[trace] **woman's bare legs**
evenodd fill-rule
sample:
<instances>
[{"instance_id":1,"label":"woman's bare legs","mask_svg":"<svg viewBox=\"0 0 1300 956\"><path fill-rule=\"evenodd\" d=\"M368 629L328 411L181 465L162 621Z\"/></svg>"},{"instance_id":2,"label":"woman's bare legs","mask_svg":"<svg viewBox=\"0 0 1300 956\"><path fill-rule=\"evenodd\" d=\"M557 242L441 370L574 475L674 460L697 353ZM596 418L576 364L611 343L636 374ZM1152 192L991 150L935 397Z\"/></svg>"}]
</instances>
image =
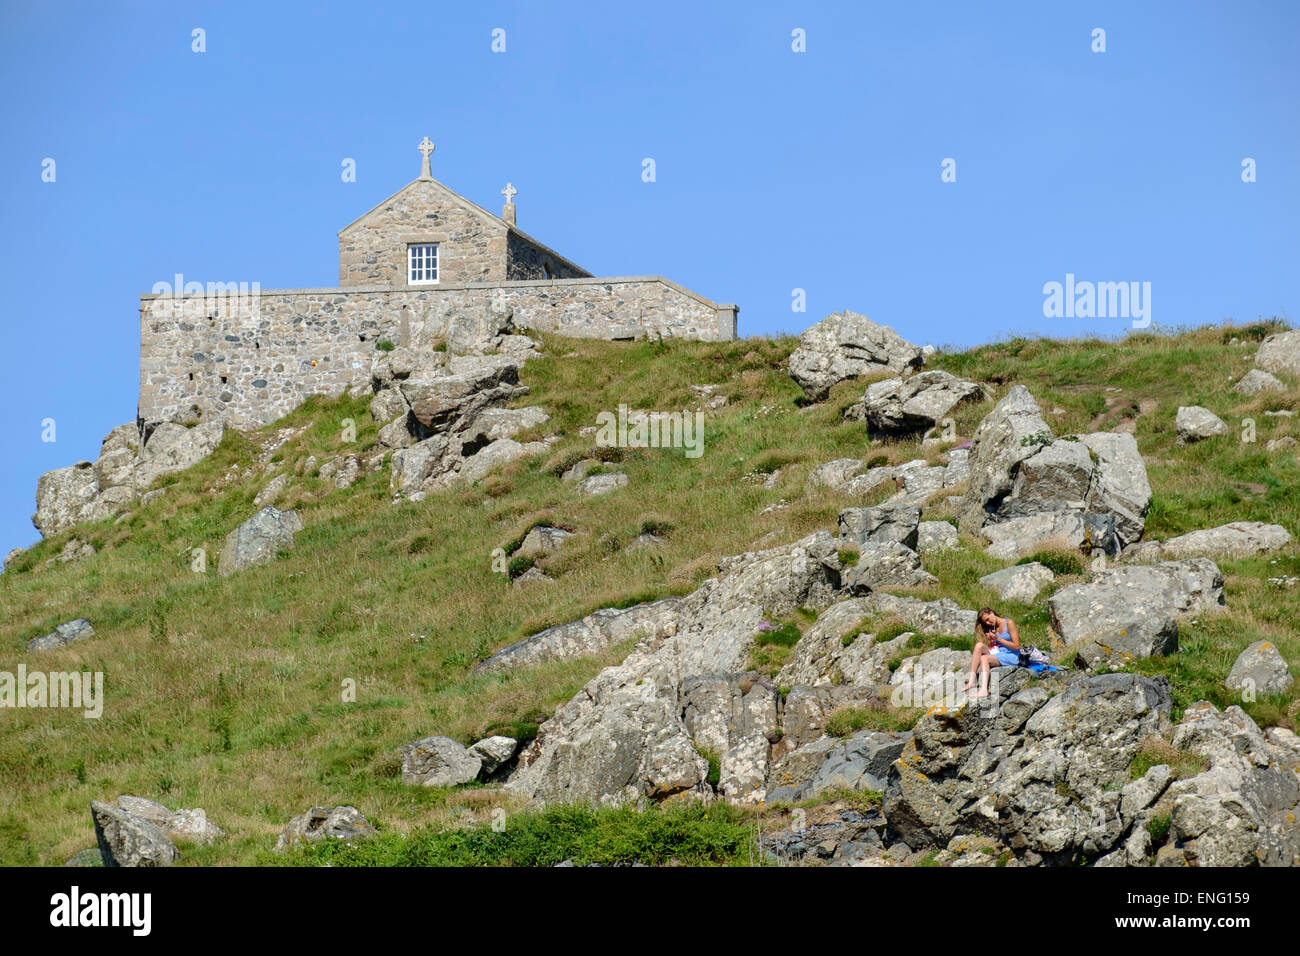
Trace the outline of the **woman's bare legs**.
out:
<instances>
[{"instance_id":1,"label":"woman's bare legs","mask_svg":"<svg viewBox=\"0 0 1300 956\"><path fill-rule=\"evenodd\" d=\"M990 653L986 644L979 642L975 646L973 651L968 679L962 691L969 691L974 683L977 671L980 667L982 658Z\"/></svg>"}]
</instances>

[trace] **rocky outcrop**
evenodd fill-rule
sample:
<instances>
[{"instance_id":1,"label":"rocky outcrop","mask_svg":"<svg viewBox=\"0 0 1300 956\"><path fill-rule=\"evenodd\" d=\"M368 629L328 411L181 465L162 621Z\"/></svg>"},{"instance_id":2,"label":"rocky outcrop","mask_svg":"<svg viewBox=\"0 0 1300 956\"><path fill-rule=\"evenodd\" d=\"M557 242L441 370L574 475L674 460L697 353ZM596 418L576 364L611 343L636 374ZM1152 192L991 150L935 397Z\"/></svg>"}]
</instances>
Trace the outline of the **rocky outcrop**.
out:
<instances>
[{"instance_id":1,"label":"rocky outcrop","mask_svg":"<svg viewBox=\"0 0 1300 956\"><path fill-rule=\"evenodd\" d=\"M1109 431L1054 439L1031 395L1021 386L1014 386L981 423L973 441L967 492L959 510L959 525L963 531L978 531L990 541L989 553L1003 559L1014 559L1049 544L1098 547L1112 555L1141 538L1152 495L1144 464L1132 434Z\"/></svg>"},{"instance_id":2,"label":"rocky outcrop","mask_svg":"<svg viewBox=\"0 0 1300 956\"><path fill-rule=\"evenodd\" d=\"M1300 376L1300 329L1272 334L1264 339L1255 355L1255 363L1259 368L1274 372Z\"/></svg>"},{"instance_id":3,"label":"rocky outcrop","mask_svg":"<svg viewBox=\"0 0 1300 956\"><path fill-rule=\"evenodd\" d=\"M1125 863L1142 866L1153 858L1156 865L1235 866L1294 866L1300 864L1300 742L1289 730L1274 727L1265 734L1242 709L1234 705L1221 712L1206 701L1189 707L1171 736L1172 747L1207 758L1210 767L1198 775L1172 782L1144 818L1162 815L1170 822L1165 843L1157 847L1139 817L1125 850Z\"/></svg>"},{"instance_id":4,"label":"rocky outcrop","mask_svg":"<svg viewBox=\"0 0 1300 956\"><path fill-rule=\"evenodd\" d=\"M37 484L37 509L32 519L37 530L47 537L84 522L107 518L140 496L158 477L188 469L212 453L221 443L226 427L221 423L200 424L190 428L173 422L165 422L153 427L142 446L135 424L126 424L113 429L102 442L100 454L95 462L84 461L43 474Z\"/></svg>"},{"instance_id":5,"label":"rocky outcrop","mask_svg":"<svg viewBox=\"0 0 1300 956\"><path fill-rule=\"evenodd\" d=\"M419 347L397 349L376 359L372 368L371 416L377 421L387 421L378 434L381 445L396 449L392 459L390 485L395 496L417 500L430 490L478 481L494 470L514 460L549 450L550 441L518 442L512 436L544 424L550 417L539 406L512 410L501 406L528 391L518 383L518 371L524 360L517 354L458 353L449 347L445 352Z\"/></svg>"},{"instance_id":6,"label":"rocky outcrop","mask_svg":"<svg viewBox=\"0 0 1300 956\"><path fill-rule=\"evenodd\" d=\"M1023 678L1000 681L993 713L970 702L932 708L917 724L897 763L898 783L887 792L884 808L890 833L914 847L946 845L957 834L978 834L1000 839L1030 862L1071 862L1083 854L1095 858L1111 851L1134 823L1121 815L1121 788L1128 783L1132 761L1144 737L1158 732L1172 707L1166 679L1125 674L1074 678L1054 697L1042 686L1023 687Z\"/></svg>"},{"instance_id":7,"label":"rocky outcrop","mask_svg":"<svg viewBox=\"0 0 1300 956\"><path fill-rule=\"evenodd\" d=\"M720 574L683 599L674 624L642 639L622 664L605 669L539 729L538 736L519 758L519 766L506 786L537 804L557 802L632 803L683 797L708 798L709 764L684 722L683 695L689 677L743 674L749 649L768 614L790 614L797 606L826 607L839 589L840 569L834 537L824 531L787 546L737 556L721 562ZM744 793L768 758L755 733L739 730L718 759L725 792Z\"/></svg>"},{"instance_id":8,"label":"rocky outcrop","mask_svg":"<svg viewBox=\"0 0 1300 956\"><path fill-rule=\"evenodd\" d=\"M636 637L655 636L676 628L682 605L682 598L667 598L623 609L611 608L601 609L579 620L551 627L501 649L474 667L477 672L496 672L553 661L570 660L595 654Z\"/></svg>"},{"instance_id":9,"label":"rocky outcrop","mask_svg":"<svg viewBox=\"0 0 1300 956\"><path fill-rule=\"evenodd\" d=\"M53 632L33 639L28 642L27 648L28 652L38 652L56 649L87 639L95 634L94 628L89 621L84 618L79 618L57 625Z\"/></svg>"},{"instance_id":10,"label":"rocky outcrop","mask_svg":"<svg viewBox=\"0 0 1300 956\"><path fill-rule=\"evenodd\" d=\"M991 520L1014 487L1017 465L1038 452L1043 444L1052 440L1052 434L1029 390L1020 384L1011 388L979 425L972 440L968 486L959 510L958 525L961 531L976 532Z\"/></svg>"},{"instance_id":11,"label":"rocky outcrop","mask_svg":"<svg viewBox=\"0 0 1300 956\"><path fill-rule=\"evenodd\" d=\"M1227 435L1229 430L1226 424L1212 412L1200 406L1183 406L1178 408L1175 421L1178 442L1183 445L1215 437Z\"/></svg>"},{"instance_id":12,"label":"rocky outcrop","mask_svg":"<svg viewBox=\"0 0 1300 956\"><path fill-rule=\"evenodd\" d=\"M280 551L291 549L294 545L294 535L303 528L302 522L295 510L284 511L268 506L242 523L227 535L219 563L219 575L226 576L250 567L270 562Z\"/></svg>"},{"instance_id":13,"label":"rocky outcrop","mask_svg":"<svg viewBox=\"0 0 1300 956\"><path fill-rule=\"evenodd\" d=\"M901 506L882 506L867 508L851 508L841 511L838 520L839 535L845 540L861 546L873 543L896 542L906 545L909 549L916 549L918 544L918 529L921 513L920 508Z\"/></svg>"},{"instance_id":14,"label":"rocky outcrop","mask_svg":"<svg viewBox=\"0 0 1300 956\"><path fill-rule=\"evenodd\" d=\"M916 587L937 583L938 579L923 569L919 554L899 541L872 541L862 546L857 561L844 575L845 586L849 592L858 595L888 587Z\"/></svg>"},{"instance_id":15,"label":"rocky outcrop","mask_svg":"<svg viewBox=\"0 0 1300 956\"><path fill-rule=\"evenodd\" d=\"M279 836L274 848L278 853L300 842L316 842L331 839L351 842L374 836L377 832L362 813L353 806L338 806L331 808L314 806L305 813L295 817L288 823Z\"/></svg>"},{"instance_id":16,"label":"rocky outcrop","mask_svg":"<svg viewBox=\"0 0 1300 956\"><path fill-rule=\"evenodd\" d=\"M809 401L822 401L827 397L830 387L841 381L878 371L900 372L921 367L923 360L921 349L905 340L889 327L880 325L861 315L846 311L832 315L801 333L799 347L789 356L789 374L803 389Z\"/></svg>"},{"instance_id":17,"label":"rocky outcrop","mask_svg":"<svg viewBox=\"0 0 1300 956\"><path fill-rule=\"evenodd\" d=\"M855 685L868 687L888 682L887 661L901 651L907 636L877 643L875 634L863 631L864 622L877 614L870 599L851 599L834 604L818 617L797 642L776 680L779 686Z\"/></svg>"},{"instance_id":18,"label":"rocky outcrop","mask_svg":"<svg viewBox=\"0 0 1300 956\"><path fill-rule=\"evenodd\" d=\"M1238 558L1269 553L1284 547L1291 542L1292 536L1281 525L1258 522L1233 522L1216 528L1198 530L1168 539L1160 543L1160 553L1168 558L1207 557L1223 557Z\"/></svg>"},{"instance_id":19,"label":"rocky outcrop","mask_svg":"<svg viewBox=\"0 0 1300 956\"><path fill-rule=\"evenodd\" d=\"M1103 661L1120 666L1133 659L1171 653L1177 649L1179 616L1214 610L1224 604L1223 575L1210 559L1200 558L1148 566L1113 567L1095 576L1091 583L1070 585L1058 590L1048 601L1052 625L1066 646L1074 651L1078 662L1088 667Z\"/></svg>"},{"instance_id":20,"label":"rocky outcrop","mask_svg":"<svg viewBox=\"0 0 1300 956\"><path fill-rule=\"evenodd\" d=\"M181 856L175 845L159 826L116 806L91 800L91 810L96 837L105 867L159 867L172 865Z\"/></svg>"},{"instance_id":21,"label":"rocky outcrop","mask_svg":"<svg viewBox=\"0 0 1300 956\"><path fill-rule=\"evenodd\" d=\"M928 431L960 405L984 400L984 388L977 383L962 380L944 371L933 370L918 373L907 378L892 378L869 384L858 412L853 415L865 419L870 432L899 435Z\"/></svg>"}]
</instances>

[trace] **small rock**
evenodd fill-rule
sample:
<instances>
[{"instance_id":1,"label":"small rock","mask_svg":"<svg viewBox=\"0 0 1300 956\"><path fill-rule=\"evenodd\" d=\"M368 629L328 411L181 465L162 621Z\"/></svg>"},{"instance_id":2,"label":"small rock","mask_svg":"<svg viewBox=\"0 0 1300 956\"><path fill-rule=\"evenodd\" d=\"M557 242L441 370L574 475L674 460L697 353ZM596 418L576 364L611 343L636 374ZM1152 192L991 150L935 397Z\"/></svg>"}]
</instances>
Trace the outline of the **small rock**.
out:
<instances>
[{"instance_id":1,"label":"small rock","mask_svg":"<svg viewBox=\"0 0 1300 956\"><path fill-rule=\"evenodd\" d=\"M280 834L274 848L278 853L297 842L315 842L327 839L350 841L371 837L377 832L362 813L353 806L339 806L329 809L315 805L308 812L293 818Z\"/></svg>"},{"instance_id":2,"label":"small rock","mask_svg":"<svg viewBox=\"0 0 1300 956\"><path fill-rule=\"evenodd\" d=\"M1055 575L1049 568L1037 562L1009 567L980 578L979 582L982 586L996 590L1002 600L1030 604L1034 601L1040 591L1054 580Z\"/></svg>"},{"instance_id":3,"label":"small rock","mask_svg":"<svg viewBox=\"0 0 1300 956\"><path fill-rule=\"evenodd\" d=\"M585 496L594 496L604 494L626 486L628 482L627 474L620 472L604 472L583 479L577 486L575 490L578 495Z\"/></svg>"},{"instance_id":4,"label":"small rock","mask_svg":"<svg viewBox=\"0 0 1300 956\"><path fill-rule=\"evenodd\" d=\"M569 538L573 537L573 533L562 529L548 526L538 526L533 528L528 532L514 556L521 557L533 557L548 554L558 550Z\"/></svg>"},{"instance_id":5,"label":"small rock","mask_svg":"<svg viewBox=\"0 0 1300 956\"><path fill-rule=\"evenodd\" d=\"M1273 643L1264 639L1251 644L1237 657L1224 684L1230 689L1243 692L1251 691L1257 694L1284 694L1294 682L1287 663Z\"/></svg>"},{"instance_id":6,"label":"small rock","mask_svg":"<svg viewBox=\"0 0 1300 956\"><path fill-rule=\"evenodd\" d=\"M471 745L468 749L469 753L479 758L481 762L481 771L484 776L490 776L507 763L513 758L518 748L517 740L508 736L496 735L481 740Z\"/></svg>"},{"instance_id":7,"label":"small rock","mask_svg":"<svg viewBox=\"0 0 1300 956\"><path fill-rule=\"evenodd\" d=\"M1179 443L1185 444L1229 434L1229 430L1226 424L1209 410L1199 406L1181 406L1177 411L1175 423Z\"/></svg>"},{"instance_id":8,"label":"small rock","mask_svg":"<svg viewBox=\"0 0 1300 956\"><path fill-rule=\"evenodd\" d=\"M51 650L84 640L94 635L95 631L89 621L83 617L58 625L54 632L31 640L27 646L28 651L37 652Z\"/></svg>"}]
</instances>

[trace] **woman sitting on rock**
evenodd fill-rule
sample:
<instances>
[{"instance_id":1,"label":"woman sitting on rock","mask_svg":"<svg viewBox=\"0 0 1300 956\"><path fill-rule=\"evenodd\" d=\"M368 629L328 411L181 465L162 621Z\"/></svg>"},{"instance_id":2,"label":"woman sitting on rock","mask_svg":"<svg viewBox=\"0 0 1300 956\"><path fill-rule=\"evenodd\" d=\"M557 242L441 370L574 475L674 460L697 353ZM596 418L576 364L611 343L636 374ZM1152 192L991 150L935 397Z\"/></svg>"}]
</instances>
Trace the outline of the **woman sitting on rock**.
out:
<instances>
[{"instance_id":1,"label":"woman sitting on rock","mask_svg":"<svg viewBox=\"0 0 1300 956\"><path fill-rule=\"evenodd\" d=\"M1015 666L1019 664L1020 643L1017 626L1013 620L999 617L992 608L984 607L978 612L976 626L976 643L971 660L970 673L963 691L969 691L974 683L977 670L980 675L980 689L969 696L975 698L987 697L989 693L990 668L1000 666Z\"/></svg>"}]
</instances>

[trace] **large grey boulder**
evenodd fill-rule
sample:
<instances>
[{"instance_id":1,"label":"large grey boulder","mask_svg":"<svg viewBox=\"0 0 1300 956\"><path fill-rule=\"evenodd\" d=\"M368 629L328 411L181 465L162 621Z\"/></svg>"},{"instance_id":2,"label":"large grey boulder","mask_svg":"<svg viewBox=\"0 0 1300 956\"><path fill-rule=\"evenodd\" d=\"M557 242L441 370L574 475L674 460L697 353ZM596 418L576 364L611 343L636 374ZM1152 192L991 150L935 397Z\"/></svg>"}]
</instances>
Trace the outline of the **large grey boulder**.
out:
<instances>
[{"instance_id":1,"label":"large grey boulder","mask_svg":"<svg viewBox=\"0 0 1300 956\"><path fill-rule=\"evenodd\" d=\"M858 459L844 458L831 461L815 467L809 474L805 485L810 488L825 487L840 490L853 478L857 476L865 466L865 462Z\"/></svg>"},{"instance_id":2,"label":"large grey boulder","mask_svg":"<svg viewBox=\"0 0 1300 956\"><path fill-rule=\"evenodd\" d=\"M899 541L874 541L862 546L857 563L845 574L845 587L851 593L858 595L888 587L913 587L936 583L938 579L922 568L919 554Z\"/></svg>"},{"instance_id":3,"label":"large grey boulder","mask_svg":"<svg viewBox=\"0 0 1300 956\"><path fill-rule=\"evenodd\" d=\"M157 825L112 805L92 800L91 811L97 840L105 867L152 867L171 866L180 856L175 845Z\"/></svg>"},{"instance_id":4,"label":"large grey boulder","mask_svg":"<svg viewBox=\"0 0 1300 956\"><path fill-rule=\"evenodd\" d=\"M898 466L893 469L899 490L884 502L884 506L921 508L935 495L946 487L948 475L948 467L939 465L931 465L923 460Z\"/></svg>"},{"instance_id":5,"label":"large grey boulder","mask_svg":"<svg viewBox=\"0 0 1300 956\"><path fill-rule=\"evenodd\" d=\"M1253 643L1238 655L1224 683L1231 690L1256 694L1284 694L1294 682L1288 664L1272 641L1261 640Z\"/></svg>"},{"instance_id":6,"label":"large grey boulder","mask_svg":"<svg viewBox=\"0 0 1300 956\"><path fill-rule=\"evenodd\" d=\"M898 617L910 629L918 632L952 636L957 635L965 636L973 633L977 616L976 611L962 608L950 598L942 598L932 601L925 601L909 596L899 596L883 592L876 592L863 599L867 607L876 614Z\"/></svg>"},{"instance_id":7,"label":"large grey boulder","mask_svg":"<svg viewBox=\"0 0 1300 956\"><path fill-rule=\"evenodd\" d=\"M1233 387L1233 391L1248 396L1253 396L1265 391L1286 391L1286 385L1270 373L1257 369L1251 369Z\"/></svg>"},{"instance_id":8,"label":"large grey boulder","mask_svg":"<svg viewBox=\"0 0 1300 956\"><path fill-rule=\"evenodd\" d=\"M740 804L756 803L764 799L772 744L780 737L778 715L781 697L775 686L751 673L725 675L711 674L690 676L683 679L681 687L682 724L697 750L713 755L719 762L718 794L730 802Z\"/></svg>"},{"instance_id":9,"label":"large grey boulder","mask_svg":"<svg viewBox=\"0 0 1300 956\"><path fill-rule=\"evenodd\" d=\"M959 548L960 544L959 534L955 526L948 521L920 521L918 525L918 539L916 548L921 555Z\"/></svg>"},{"instance_id":10,"label":"large grey boulder","mask_svg":"<svg viewBox=\"0 0 1300 956\"><path fill-rule=\"evenodd\" d=\"M543 441L521 443L509 438L502 438L496 440L460 461L454 471L447 473L439 484L452 483L471 484L485 477L490 473L517 459L546 452L550 447L549 442Z\"/></svg>"},{"instance_id":11,"label":"large grey boulder","mask_svg":"<svg viewBox=\"0 0 1300 956\"><path fill-rule=\"evenodd\" d=\"M1038 452L1043 444L1052 440L1052 434L1033 397L1023 385L1012 387L981 422L973 436L967 490L959 509L958 526L961 531L975 532L989 522L1013 487L1017 465Z\"/></svg>"},{"instance_id":12,"label":"large grey boulder","mask_svg":"<svg viewBox=\"0 0 1300 956\"><path fill-rule=\"evenodd\" d=\"M429 787L444 787L457 786L476 779L482 766L482 758L451 738L435 735L406 744L401 750L402 781L406 784Z\"/></svg>"},{"instance_id":13,"label":"large grey boulder","mask_svg":"<svg viewBox=\"0 0 1300 956\"><path fill-rule=\"evenodd\" d=\"M997 508L998 521L1053 511L1080 510L1090 488L1094 467L1088 447L1078 441L1058 440L1019 462L1010 491Z\"/></svg>"},{"instance_id":14,"label":"large grey boulder","mask_svg":"<svg viewBox=\"0 0 1300 956\"><path fill-rule=\"evenodd\" d=\"M1012 566L979 578L980 585L997 591L1001 600L1028 604L1032 603L1040 591L1054 580L1055 576L1051 570L1038 562Z\"/></svg>"},{"instance_id":15,"label":"large grey boulder","mask_svg":"<svg viewBox=\"0 0 1300 956\"><path fill-rule=\"evenodd\" d=\"M789 372L811 401L823 401L835 383L877 371L901 372L906 369L922 367L923 358L920 348L906 341L889 327L880 325L859 314L847 311L833 314L802 333L799 346L789 357Z\"/></svg>"},{"instance_id":16,"label":"large grey boulder","mask_svg":"<svg viewBox=\"0 0 1300 956\"><path fill-rule=\"evenodd\" d=\"M93 464L88 461L81 461L74 465L46 472L38 479L36 497L36 512L32 518L34 526L45 538L79 524L83 512L93 501L98 493Z\"/></svg>"},{"instance_id":17,"label":"large grey boulder","mask_svg":"<svg viewBox=\"0 0 1300 956\"><path fill-rule=\"evenodd\" d=\"M667 598L623 609L613 608L600 609L579 620L553 626L505 647L475 666L475 672L498 672L551 661L572 660L598 653L612 646L637 638L671 632L677 625L682 603L682 598Z\"/></svg>"},{"instance_id":18,"label":"large grey boulder","mask_svg":"<svg viewBox=\"0 0 1300 956\"><path fill-rule=\"evenodd\" d=\"M1150 506L1152 494L1144 463L1133 434L1112 432L1100 432L1081 436L1081 441L1097 460L1085 501L1086 512L1113 517L1119 546L1124 547L1139 540L1144 530L1145 518Z\"/></svg>"},{"instance_id":19,"label":"large grey boulder","mask_svg":"<svg viewBox=\"0 0 1300 956\"><path fill-rule=\"evenodd\" d=\"M161 829L167 837L174 840L178 839L204 845L209 844L224 835L224 831L207 819L206 813L202 808L171 810L161 803L145 798L121 794L117 800L118 807L138 818L146 820Z\"/></svg>"},{"instance_id":20,"label":"large grey boulder","mask_svg":"<svg viewBox=\"0 0 1300 956\"><path fill-rule=\"evenodd\" d=\"M1227 435L1229 430L1226 424L1212 412L1200 406L1183 406L1178 408L1175 421L1178 443L1183 444L1191 443L1214 437Z\"/></svg>"},{"instance_id":21,"label":"large grey boulder","mask_svg":"<svg viewBox=\"0 0 1300 956\"><path fill-rule=\"evenodd\" d=\"M1228 557L1237 558L1263 554L1285 547L1292 539L1291 534L1281 525L1258 522L1233 522L1215 528L1198 530L1168 539L1160 544L1160 553L1169 558L1206 557Z\"/></svg>"},{"instance_id":22,"label":"large grey boulder","mask_svg":"<svg viewBox=\"0 0 1300 956\"><path fill-rule=\"evenodd\" d=\"M531 406L517 409L489 407L479 413L464 433L464 440L470 443L489 442L512 437L524 430L538 427L549 421L549 415L541 406Z\"/></svg>"},{"instance_id":23,"label":"large grey boulder","mask_svg":"<svg viewBox=\"0 0 1300 956\"><path fill-rule=\"evenodd\" d=\"M860 545L881 542L897 542L915 550L918 544L918 530L921 514L920 508L901 506L885 506L866 508L851 508L841 511L838 520L839 533L842 538Z\"/></svg>"},{"instance_id":24,"label":"large grey boulder","mask_svg":"<svg viewBox=\"0 0 1300 956\"><path fill-rule=\"evenodd\" d=\"M890 434L907 434L929 430L961 404L984 400L984 390L979 384L962 380L944 371L932 370L918 373L907 378L892 378L870 384L867 388L863 400L863 416L870 430Z\"/></svg>"},{"instance_id":25,"label":"large grey boulder","mask_svg":"<svg viewBox=\"0 0 1300 956\"><path fill-rule=\"evenodd\" d=\"M1013 561L1045 548L1077 548L1085 541L1085 526L1082 513L1074 510L1033 514L984 525L979 532L989 543L985 553L1001 560Z\"/></svg>"},{"instance_id":26,"label":"large grey boulder","mask_svg":"<svg viewBox=\"0 0 1300 956\"><path fill-rule=\"evenodd\" d=\"M373 837L378 832L357 808L350 806L338 806L331 808L314 806L305 813L293 818L281 832L274 847L275 851L280 852L299 842L317 842L330 839L335 839L347 842Z\"/></svg>"},{"instance_id":27,"label":"large grey boulder","mask_svg":"<svg viewBox=\"0 0 1300 956\"><path fill-rule=\"evenodd\" d=\"M1268 371L1300 376L1300 330L1293 330L1269 335L1264 339L1255 355L1255 365Z\"/></svg>"},{"instance_id":28,"label":"large grey boulder","mask_svg":"<svg viewBox=\"0 0 1300 956\"><path fill-rule=\"evenodd\" d=\"M296 510L283 511L267 506L239 525L227 535L219 563L219 575L226 576L253 566L269 562L274 559L279 551L291 549L294 545L294 534L304 528Z\"/></svg>"},{"instance_id":29,"label":"large grey boulder","mask_svg":"<svg viewBox=\"0 0 1300 956\"><path fill-rule=\"evenodd\" d=\"M146 491L158 477L188 469L214 452L223 440L226 425L220 422L204 423L189 427L172 422L162 422L155 427L145 443L134 471L133 484L138 493Z\"/></svg>"},{"instance_id":30,"label":"large grey boulder","mask_svg":"<svg viewBox=\"0 0 1300 956\"><path fill-rule=\"evenodd\" d=\"M1097 575L1091 583L1070 585L1057 591L1048 601L1052 626L1079 661L1089 666L1102 661L1118 666L1131 660L1171 653L1177 649L1177 618L1190 614L1214 610L1223 605L1223 575L1211 560L1200 558L1145 566L1113 567Z\"/></svg>"},{"instance_id":31,"label":"large grey boulder","mask_svg":"<svg viewBox=\"0 0 1300 956\"><path fill-rule=\"evenodd\" d=\"M87 639L95 634L94 628L89 621L84 618L79 618L57 625L53 632L34 639L28 642L27 648L28 652L38 652L56 649Z\"/></svg>"},{"instance_id":32,"label":"large grey boulder","mask_svg":"<svg viewBox=\"0 0 1300 956\"><path fill-rule=\"evenodd\" d=\"M491 356L462 356L449 358L445 367L434 370L437 374L422 372L413 374L397 385L411 410L411 415L427 434L420 434L420 438L447 431L459 431L469 426L482 411L490 406L499 405L521 393L518 383L518 361L508 356L495 355Z\"/></svg>"},{"instance_id":33,"label":"large grey boulder","mask_svg":"<svg viewBox=\"0 0 1300 956\"><path fill-rule=\"evenodd\" d=\"M862 730L842 740L835 741L827 748L824 762L794 796L796 800L809 799L831 790L868 791L884 792L894 762L899 758L911 736L910 732L886 732L871 730Z\"/></svg>"}]
</instances>

